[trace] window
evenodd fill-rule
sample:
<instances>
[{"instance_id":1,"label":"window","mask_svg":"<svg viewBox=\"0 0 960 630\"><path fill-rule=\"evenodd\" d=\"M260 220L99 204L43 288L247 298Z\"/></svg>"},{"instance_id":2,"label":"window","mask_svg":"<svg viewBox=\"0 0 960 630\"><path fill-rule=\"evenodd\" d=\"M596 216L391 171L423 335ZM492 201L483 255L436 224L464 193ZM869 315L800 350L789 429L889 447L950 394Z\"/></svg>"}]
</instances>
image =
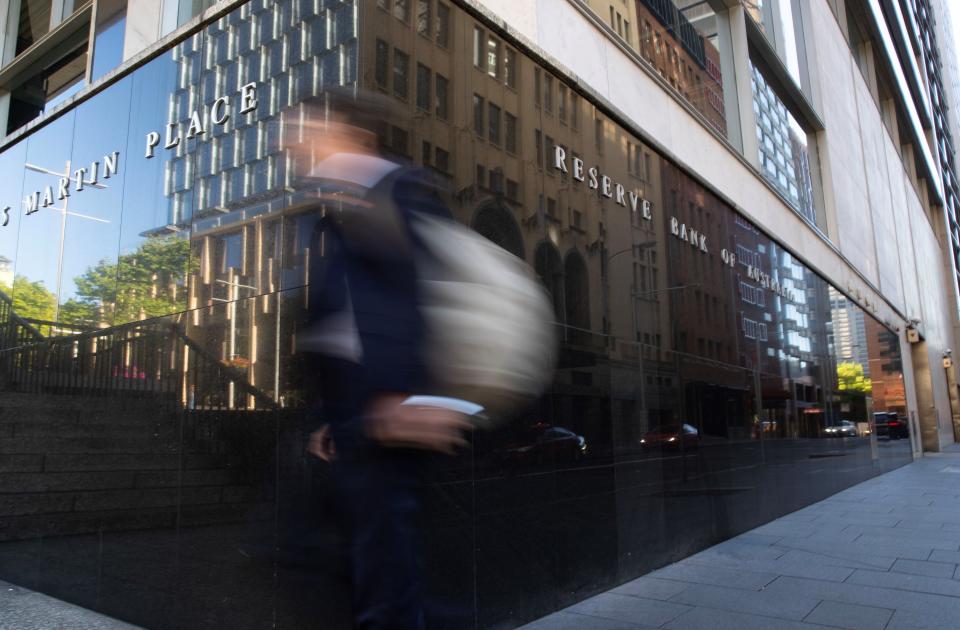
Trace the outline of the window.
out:
<instances>
[{"instance_id":1,"label":"window","mask_svg":"<svg viewBox=\"0 0 960 630\"><path fill-rule=\"evenodd\" d=\"M402 155L408 155L409 148L409 135L407 131L399 127L392 126L392 138L391 149L396 153Z\"/></svg>"},{"instance_id":2,"label":"window","mask_svg":"<svg viewBox=\"0 0 960 630\"><path fill-rule=\"evenodd\" d=\"M500 56L500 42L492 37L488 39L487 48L487 66L488 74L495 79L500 79L500 66L499 62Z\"/></svg>"},{"instance_id":3,"label":"window","mask_svg":"<svg viewBox=\"0 0 960 630\"><path fill-rule=\"evenodd\" d=\"M45 112L49 111L58 104L78 91L84 86L88 54L85 46L68 52L46 69L37 71L25 82L11 92L9 113L7 121L7 133L14 131Z\"/></svg>"},{"instance_id":4,"label":"window","mask_svg":"<svg viewBox=\"0 0 960 630\"><path fill-rule=\"evenodd\" d=\"M811 138L797 119L787 110L774 85L756 68L752 65L753 108L757 115L758 161L767 180L786 197L795 210L809 221L816 224L822 223L822 217L817 216L813 183L813 176L811 155L815 154L810 146Z\"/></svg>"},{"instance_id":5,"label":"window","mask_svg":"<svg viewBox=\"0 0 960 630\"><path fill-rule=\"evenodd\" d=\"M418 0L417 17L417 30L418 34L429 37L431 33L431 0Z\"/></svg>"},{"instance_id":6,"label":"window","mask_svg":"<svg viewBox=\"0 0 960 630\"><path fill-rule=\"evenodd\" d=\"M504 176L502 170L498 168L489 170L489 187L493 192L502 194L504 191Z\"/></svg>"},{"instance_id":7,"label":"window","mask_svg":"<svg viewBox=\"0 0 960 630\"><path fill-rule=\"evenodd\" d=\"M430 111L431 79L431 73L430 69L422 64L417 63L417 73L416 104L419 109Z\"/></svg>"},{"instance_id":8,"label":"window","mask_svg":"<svg viewBox=\"0 0 960 630\"><path fill-rule=\"evenodd\" d=\"M389 45L383 40L377 38L376 43L375 72L375 80L377 85L382 88L386 89L388 81L389 53Z\"/></svg>"},{"instance_id":9,"label":"window","mask_svg":"<svg viewBox=\"0 0 960 630\"><path fill-rule=\"evenodd\" d=\"M422 141L422 145L421 158L423 165L430 165L432 156L432 146L430 142L426 141Z\"/></svg>"},{"instance_id":10,"label":"window","mask_svg":"<svg viewBox=\"0 0 960 630\"><path fill-rule=\"evenodd\" d=\"M492 103L489 103L488 116L488 138L490 142L499 145L501 140L500 123L500 119L501 111L500 107Z\"/></svg>"},{"instance_id":11,"label":"window","mask_svg":"<svg viewBox=\"0 0 960 630\"><path fill-rule=\"evenodd\" d=\"M598 117L595 121L595 145L597 150L600 155L603 155L604 143L604 131L603 120Z\"/></svg>"},{"instance_id":12,"label":"window","mask_svg":"<svg viewBox=\"0 0 960 630\"><path fill-rule=\"evenodd\" d=\"M436 44L444 49L448 46L449 40L450 10L448 6L442 3L438 3L436 14Z\"/></svg>"},{"instance_id":13,"label":"window","mask_svg":"<svg viewBox=\"0 0 960 630\"><path fill-rule=\"evenodd\" d=\"M552 75L546 74L544 78L544 98L543 102L544 108L548 113L553 113L553 83L554 81Z\"/></svg>"},{"instance_id":14,"label":"window","mask_svg":"<svg viewBox=\"0 0 960 630\"><path fill-rule=\"evenodd\" d=\"M404 22L409 22L410 18L410 6L411 0L394 0L393 14L398 19Z\"/></svg>"},{"instance_id":15,"label":"window","mask_svg":"<svg viewBox=\"0 0 960 630\"><path fill-rule=\"evenodd\" d=\"M97 10L90 79L96 80L119 65L123 59L124 37L127 9L127 0L101 0L98 4ZM69 17L73 0L68 0L63 8L65 17ZM61 4L64 0L58 0L56 4Z\"/></svg>"},{"instance_id":16,"label":"window","mask_svg":"<svg viewBox=\"0 0 960 630\"><path fill-rule=\"evenodd\" d=\"M443 120L448 120L449 115L448 102L448 80L441 75L437 74L435 78L436 101L435 110L437 117Z\"/></svg>"},{"instance_id":17,"label":"window","mask_svg":"<svg viewBox=\"0 0 960 630\"><path fill-rule=\"evenodd\" d=\"M551 168L553 156L555 152L555 146L556 146L552 137L546 134L545 139L544 150L546 157L547 172L552 175L555 169Z\"/></svg>"},{"instance_id":18,"label":"window","mask_svg":"<svg viewBox=\"0 0 960 630\"><path fill-rule=\"evenodd\" d=\"M408 97L408 84L409 58L407 54L398 49L394 49L394 55L393 92L397 97L405 99Z\"/></svg>"},{"instance_id":19,"label":"window","mask_svg":"<svg viewBox=\"0 0 960 630\"><path fill-rule=\"evenodd\" d=\"M542 133L540 129L535 129L535 144L536 162L538 166L542 168L543 164L543 148Z\"/></svg>"},{"instance_id":20,"label":"window","mask_svg":"<svg viewBox=\"0 0 960 630\"><path fill-rule=\"evenodd\" d=\"M517 118L508 112L505 115L505 149L511 153L517 153Z\"/></svg>"},{"instance_id":21,"label":"window","mask_svg":"<svg viewBox=\"0 0 960 630\"><path fill-rule=\"evenodd\" d=\"M578 127L579 111L579 98L575 92L571 91L570 106L570 122L571 126L575 131Z\"/></svg>"},{"instance_id":22,"label":"window","mask_svg":"<svg viewBox=\"0 0 960 630\"><path fill-rule=\"evenodd\" d=\"M626 40L628 44L632 46L632 40L630 28L630 23L626 20L624 20L624 35Z\"/></svg>"},{"instance_id":23,"label":"window","mask_svg":"<svg viewBox=\"0 0 960 630\"><path fill-rule=\"evenodd\" d=\"M559 86L558 101L558 116L561 122L566 124L567 108L567 88L562 82Z\"/></svg>"},{"instance_id":24,"label":"window","mask_svg":"<svg viewBox=\"0 0 960 630\"><path fill-rule=\"evenodd\" d=\"M484 115L484 98L474 93L473 100L474 128L475 133L482 138L485 134Z\"/></svg>"},{"instance_id":25,"label":"window","mask_svg":"<svg viewBox=\"0 0 960 630\"><path fill-rule=\"evenodd\" d=\"M517 52L509 48L505 48L504 67L505 82L508 87L516 89L517 85L517 74L518 70L517 63Z\"/></svg>"},{"instance_id":26,"label":"window","mask_svg":"<svg viewBox=\"0 0 960 630\"><path fill-rule=\"evenodd\" d=\"M542 102L541 74L541 70L537 67L534 72L534 101L536 106L541 106Z\"/></svg>"},{"instance_id":27,"label":"window","mask_svg":"<svg viewBox=\"0 0 960 630\"><path fill-rule=\"evenodd\" d=\"M437 170L446 173L450 173L450 165L449 161L450 155L447 151L439 147L435 147L435 161L434 165Z\"/></svg>"},{"instance_id":28,"label":"window","mask_svg":"<svg viewBox=\"0 0 960 630\"><path fill-rule=\"evenodd\" d=\"M388 11L389 9L389 0L377 0L377 7L383 10Z\"/></svg>"},{"instance_id":29,"label":"window","mask_svg":"<svg viewBox=\"0 0 960 630\"><path fill-rule=\"evenodd\" d=\"M515 201L519 200L519 183L513 180L507 178L506 183L506 196L507 198Z\"/></svg>"},{"instance_id":30,"label":"window","mask_svg":"<svg viewBox=\"0 0 960 630\"><path fill-rule=\"evenodd\" d=\"M484 30L478 27L474 27L474 33L473 62L475 67L481 70L485 70L486 56L486 39Z\"/></svg>"},{"instance_id":31,"label":"window","mask_svg":"<svg viewBox=\"0 0 960 630\"><path fill-rule=\"evenodd\" d=\"M484 188L486 183L486 170L484 166L477 163L475 171L476 178L475 180L476 186L480 188Z\"/></svg>"}]
</instances>

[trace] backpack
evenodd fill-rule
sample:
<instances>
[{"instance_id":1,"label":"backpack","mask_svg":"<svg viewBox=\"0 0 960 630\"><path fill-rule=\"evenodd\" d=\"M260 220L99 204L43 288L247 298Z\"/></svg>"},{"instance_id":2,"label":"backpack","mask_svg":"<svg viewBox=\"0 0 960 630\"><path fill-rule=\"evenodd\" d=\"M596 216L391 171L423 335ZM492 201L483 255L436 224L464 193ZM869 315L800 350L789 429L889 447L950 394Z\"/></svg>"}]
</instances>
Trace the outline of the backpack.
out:
<instances>
[{"instance_id":1,"label":"backpack","mask_svg":"<svg viewBox=\"0 0 960 630\"><path fill-rule=\"evenodd\" d=\"M410 225L420 244L414 253L422 309L427 329L426 361L434 381L444 395L474 402L485 407L484 419L478 416L476 422L488 426L503 418L512 407L529 398L539 396L552 382L557 342L552 303L546 292L533 278L533 272L524 262L492 242L452 220L414 212Z\"/></svg>"},{"instance_id":2,"label":"backpack","mask_svg":"<svg viewBox=\"0 0 960 630\"><path fill-rule=\"evenodd\" d=\"M341 223L341 232L361 249L398 252L412 255L416 269L420 307L427 331L423 355L432 381L431 393L483 406L484 413L469 416L476 425L488 428L509 414L510 409L542 393L551 382L556 358L557 337L552 303L545 289L535 280L534 272L522 260L453 220L414 209L407 209L409 232L404 225L392 191L398 179L410 171L374 157L333 156L318 171L322 178L359 183L366 191L363 198L369 203L348 212ZM372 173L360 179L358 172Z\"/></svg>"}]
</instances>

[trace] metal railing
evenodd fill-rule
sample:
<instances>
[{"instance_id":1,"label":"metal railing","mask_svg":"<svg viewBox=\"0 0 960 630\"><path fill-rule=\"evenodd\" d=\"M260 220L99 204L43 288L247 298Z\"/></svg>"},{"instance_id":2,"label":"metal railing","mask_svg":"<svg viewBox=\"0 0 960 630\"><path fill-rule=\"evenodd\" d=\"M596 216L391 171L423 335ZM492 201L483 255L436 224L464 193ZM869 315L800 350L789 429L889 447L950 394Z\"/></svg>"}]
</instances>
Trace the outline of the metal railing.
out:
<instances>
[{"instance_id":1,"label":"metal railing","mask_svg":"<svg viewBox=\"0 0 960 630\"><path fill-rule=\"evenodd\" d=\"M277 406L272 397L252 384L240 370L224 363L187 335L180 321L163 318L136 322L69 335L46 337L30 322L16 313L8 296L0 292L0 376L6 389L19 392L72 394L97 397L149 396L167 407L192 410L228 409L235 410L271 409Z\"/></svg>"}]
</instances>

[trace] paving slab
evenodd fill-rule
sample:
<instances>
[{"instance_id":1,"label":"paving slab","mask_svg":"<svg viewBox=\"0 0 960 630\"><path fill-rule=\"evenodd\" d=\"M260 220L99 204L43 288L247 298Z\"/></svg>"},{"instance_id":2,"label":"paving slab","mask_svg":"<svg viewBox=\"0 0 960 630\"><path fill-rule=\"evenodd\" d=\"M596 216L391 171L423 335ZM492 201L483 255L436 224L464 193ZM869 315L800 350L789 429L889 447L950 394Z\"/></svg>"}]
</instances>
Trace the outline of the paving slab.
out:
<instances>
[{"instance_id":1,"label":"paving slab","mask_svg":"<svg viewBox=\"0 0 960 630\"><path fill-rule=\"evenodd\" d=\"M722 630L844 628L852 630L889 630L960 629L960 474L960 452L949 452L923 458L709 548L528 626L537 630L577 628L596 630L654 627L670 630Z\"/></svg>"},{"instance_id":2,"label":"paving slab","mask_svg":"<svg viewBox=\"0 0 960 630\"><path fill-rule=\"evenodd\" d=\"M902 573L932 577L949 578L953 577L957 568L956 564L944 562L919 561L898 559L891 568L892 572Z\"/></svg>"},{"instance_id":3,"label":"paving slab","mask_svg":"<svg viewBox=\"0 0 960 630\"><path fill-rule=\"evenodd\" d=\"M825 625L853 630L884 630L893 614L894 610L827 601L822 601L804 620L811 623L819 623Z\"/></svg>"},{"instance_id":4,"label":"paving slab","mask_svg":"<svg viewBox=\"0 0 960 630\"><path fill-rule=\"evenodd\" d=\"M137 627L100 614L0 580L0 630L52 630L82 628L86 630L136 630Z\"/></svg>"},{"instance_id":5,"label":"paving slab","mask_svg":"<svg viewBox=\"0 0 960 630\"><path fill-rule=\"evenodd\" d=\"M692 584L670 599L671 602L763 616L772 618L798 621L802 620L816 608L821 601L814 598L797 597L785 599L763 591L746 591L719 586Z\"/></svg>"}]
</instances>

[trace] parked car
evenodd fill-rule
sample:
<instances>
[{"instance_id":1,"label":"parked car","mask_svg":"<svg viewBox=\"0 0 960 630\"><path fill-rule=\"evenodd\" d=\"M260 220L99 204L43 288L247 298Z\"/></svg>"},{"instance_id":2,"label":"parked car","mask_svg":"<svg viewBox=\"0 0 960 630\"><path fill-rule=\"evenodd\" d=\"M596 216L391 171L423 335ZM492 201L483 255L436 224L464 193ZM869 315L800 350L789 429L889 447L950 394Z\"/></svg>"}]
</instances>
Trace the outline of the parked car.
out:
<instances>
[{"instance_id":1,"label":"parked car","mask_svg":"<svg viewBox=\"0 0 960 630\"><path fill-rule=\"evenodd\" d=\"M650 431L643 436L640 441L641 447L649 449L654 448L677 449L696 449L699 445L699 433L696 428L685 423L679 426L674 425L659 427Z\"/></svg>"},{"instance_id":2,"label":"parked car","mask_svg":"<svg viewBox=\"0 0 960 630\"><path fill-rule=\"evenodd\" d=\"M562 427L556 427L538 423L530 428L522 438L509 443L503 448L497 451L497 456L501 461L515 463L571 462L580 460L587 453L587 443L585 437L577 434L570 430Z\"/></svg>"},{"instance_id":3,"label":"parked car","mask_svg":"<svg viewBox=\"0 0 960 630\"><path fill-rule=\"evenodd\" d=\"M852 421L844 420L837 425L831 426L825 428L825 433L827 437L856 437L858 433L856 425Z\"/></svg>"},{"instance_id":4,"label":"parked car","mask_svg":"<svg viewBox=\"0 0 960 630\"><path fill-rule=\"evenodd\" d=\"M898 440L902 438L909 438L909 428L905 419L900 417L894 412L874 412L874 418L875 432L878 437L886 437L891 440Z\"/></svg>"}]
</instances>

